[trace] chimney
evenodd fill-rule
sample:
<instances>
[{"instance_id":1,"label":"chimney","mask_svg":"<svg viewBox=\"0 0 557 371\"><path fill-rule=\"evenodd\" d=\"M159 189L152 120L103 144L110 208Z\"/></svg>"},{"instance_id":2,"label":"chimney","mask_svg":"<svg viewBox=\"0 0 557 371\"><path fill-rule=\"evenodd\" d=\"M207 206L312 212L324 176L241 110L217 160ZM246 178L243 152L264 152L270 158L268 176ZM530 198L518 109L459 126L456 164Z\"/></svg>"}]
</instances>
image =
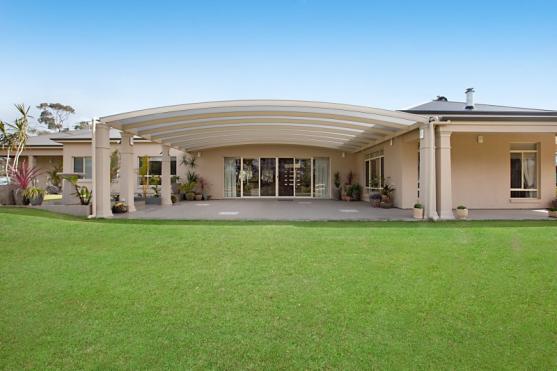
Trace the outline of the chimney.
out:
<instances>
[{"instance_id":1,"label":"chimney","mask_svg":"<svg viewBox=\"0 0 557 371\"><path fill-rule=\"evenodd\" d=\"M466 96L466 104L465 109L469 110L473 110L475 108L474 103L474 97L473 97L475 90L474 92L474 88L469 88L465 90Z\"/></svg>"}]
</instances>

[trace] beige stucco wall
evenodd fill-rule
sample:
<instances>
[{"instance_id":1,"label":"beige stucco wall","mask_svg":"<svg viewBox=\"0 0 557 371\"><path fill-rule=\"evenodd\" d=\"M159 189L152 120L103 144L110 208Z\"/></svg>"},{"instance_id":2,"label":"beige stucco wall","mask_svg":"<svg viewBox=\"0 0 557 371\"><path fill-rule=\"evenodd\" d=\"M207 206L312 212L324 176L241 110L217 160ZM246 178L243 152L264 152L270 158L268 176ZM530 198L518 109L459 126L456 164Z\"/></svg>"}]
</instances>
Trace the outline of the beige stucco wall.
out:
<instances>
[{"instance_id":1,"label":"beige stucco wall","mask_svg":"<svg viewBox=\"0 0 557 371\"><path fill-rule=\"evenodd\" d=\"M357 156L357 161L360 173L365 175L365 159L368 158L368 154L378 151L383 150L384 154L384 178L388 180L395 188L394 196L394 206L401 208L412 208L417 199L418 161L418 155L419 147L417 130L392 139L392 143L388 141L361 152ZM369 194L368 190L365 190L363 199L367 201ZM365 184L363 176L361 180L362 185Z\"/></svg>"},{"instance_id":2,"label":"beige stucco wall","mask_svg":"<svg viewBox=\"0 0 557 371\"><path fill-rule=\"evenodd\" d=\"M64 142L63 159L63 166L65 174L73 172L73 157L92 156L91 143L83 142ZM134 155L136 159L134 163L134 172L137 173L139 163L138 158L142 156L161 156L161 145L156 143L146 142L140 142L136 141L134 144ZM177 161L177 176L184 177L186 173L185 167L181 164L183 155L183 152L175 149L170 149L170 155L176 157ZM64 181L63 191L64 199L70 203L74 203L78 201L73 195L74 190L67 181ZM90 190L92 187L92 180L83 179L79 181L79 185L87 186ZM111 186L111 192L119 192L119 184L117 179ZM118 149L119 145L115 142L111 144L112 150ZM138 185L137 192L138 194L141 190Z\"/></svg>"},{"instance_id":3,"label":"beige stucco wall","mask_svg":"<svg viewBox=\"0 0 557 371\"><path fill-rule=\"evenodd\" d=\"M328 157L330 160L330 183L329 188L332 189L332 175L338 170L343 182L349 172L353 171L356 177L356 181L362 183L361 172L361 166L358 166L355 155L346 152L344 158L341 151L316 147L287 145L244 145L242 146L235 146L218 148L201 152L199 163L198 173L208 181L210 188L210 193L213 198L219 199L224 198L224 157L249 157L253 158L262 157L297 157L301 158L320 157Z\"/></svg>"},{"instance_id":4,"label":"beige stucco wall","mask_svg":"<svg viewBox=\"0 0 557 371\"><path fill-rule=\"evenodd\" d=\"M527 208L548 207L551 200L555 199L555 134L547 134L477 133L452 133L451 140L453 207L463 204L470 208ZM540 198L536 200L510 199L510 143L539 143ZM483 143L479 144L477 140L478 135L483 135Z\"/></svg>"}]
</instances>

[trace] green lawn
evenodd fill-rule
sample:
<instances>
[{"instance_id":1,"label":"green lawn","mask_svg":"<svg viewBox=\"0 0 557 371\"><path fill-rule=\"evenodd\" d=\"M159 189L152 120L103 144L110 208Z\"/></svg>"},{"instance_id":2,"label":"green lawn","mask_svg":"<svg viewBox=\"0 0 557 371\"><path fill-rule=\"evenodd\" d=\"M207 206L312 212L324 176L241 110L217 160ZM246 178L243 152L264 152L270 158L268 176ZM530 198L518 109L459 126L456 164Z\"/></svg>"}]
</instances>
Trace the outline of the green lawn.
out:
<instances>
[{"instance_id":1,"label":"green lawn","mask_svg":"<svg viewBox=\"0 0 557 371\"><path fill-rule=\"evenodd\" d=\"M408 368L417 369L557 369L557 222L493 222L429 223L301 222L285 223L225 222L85 221L32 210L0 208L0 366L5 369L38 368L118 368L317 369Z\"/></svg>"}]
</instances>

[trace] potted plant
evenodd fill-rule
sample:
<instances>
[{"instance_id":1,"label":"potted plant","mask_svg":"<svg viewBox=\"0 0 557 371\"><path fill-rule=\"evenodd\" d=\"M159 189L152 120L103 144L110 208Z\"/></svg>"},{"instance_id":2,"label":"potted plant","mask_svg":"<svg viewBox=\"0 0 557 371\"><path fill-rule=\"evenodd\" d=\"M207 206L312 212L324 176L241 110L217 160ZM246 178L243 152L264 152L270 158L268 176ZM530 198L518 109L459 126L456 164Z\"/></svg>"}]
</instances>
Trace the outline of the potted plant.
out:
<instances>
[{"instance_id":1,"label":"potted plant","mask_svg":"<svg viewBox=\"0 0 557 371\"><path fill-rule=\"evenodd\" d=\"M26 198L32 206L39 206L43 203L45 191L41 188L33 186L29 186L31 187L26 188L24 192L23 191L24 198Z\"/></svg>"},{"instance_id":2,"label":"potted plant","mask_svg":"<svg viewBox=\"0 0 557 371\"><path fill-rule=\"evenodd\" d=\"M190 201L194 200L195 196L195 192L194 191L196 184L196 182L187 182L181 185L181 192L185 195L185 199L189 201Z\"/></svg>"},{"instance_id":3,"label":"potted plant","mask_svg":"<svg viewBox=\"0 0 557 371\"><path fill-rule=\"evenodd\" d=\"M208 200L210 196L209 195L209 183L202 177L198 177L197 186L199 192L201 193L203 201L204 200Z\"/></svg>"},{"instance_id":4,"label":"potted plant","mask_svg":"<svg viewBox=\"0 0 557 371\"><path fill-rule=\"evenodd\" d=\"M115 202L112 207L112 212L115 214L128 212L128 207L126 203L119 201L117 202Z\"/></svg>"},{"instance_id":5,"label":"potted plant","mask_svg":"<svg viewBox=\"0 0 557 371\"><path fill-rule=\"evenodd\" d=\"M17 167L10 167L9 174L16 187L13 194L16 205L28 205L30 201L25 196L25 192L27 188L31 187L35 179L39 174L39 170L35 167L28 167L25 160L21 165Z\"/></svg>"},{"instance_id":6,"label":"potted plant","mask_svg":"<svg viewBox=\"0 0 557 371\"><path fill-rule=\"evenodd\" d=\"M47 171L48 177L49 185L47 185L46 190L49 194L59 194L62 187L61 186L62 182L62 178L61 174L63 170L62 165L56 163L51 169Z\"/></svg>"},{"instance_id":7,"label":"potted plant","mask_svg":"<svg viewBox=\"0 0 557 371\"><path fill-rule=\"evenodd\" d=\"M89 190L88 187L84 186L80 186L78 183L79 177L76 175L67 175L69 176L64 176L65 179L69 181L74 188L75 192L74 191L74 195L78 197L81 205L89 205L92 197L92 191Z\"/></svg>"},{"instance_id":8,"label":"potted plant","mask_svg":"<svg viewBox=\"0 0 557 371\"><path fill-rule=\"evenodd\" d=\"M360 184L356 183L354 183L351 187L351 199L354 200L358 201L361 200L361 196L362 188Z\"/></svg>"},{"instance_id":9,"label":"potted plant","mask_svg":"<svg viewBox=\"0 0 557 371\"><path fill-rule=\"evenodd\" d=\"M459 205L456 210L456 215L458 219L466 219L468 216L468 211L467 207L463 205Z\"/></svg>"},{"instance_id":10,"label":"potted plant","mask_svg":"<svg viewBox=\"0 0 557 371\"><path fill-rule=\"evenodd\" d=\"M175 194L171 194L171 200L172 204L175 204L178 200L176 195Z\"/></svg>"},{"instance_id":11,"label":"potted plant","mask_svg":"<svg viewBox=\"0 0 557 371\"><path fill-rule=\"evenodd\" d=\"M557 207L552 207L548 209L548 216L553 218L557 218Z\"/></svg>"},{"instance_id":12,"label":"potted plant","mask_svg":"<svg viewBox=\"0 0 557 371\"><path fill-rule=\"evenodd\" d=\"M145 198L145 203L151 205L161 205L160 191L159 188L160 181L160 177L156 176L152 176L150 181L151 187L153 191L153 196Z\"/></svg>"},{"instance_id":13,"label":"potted plant","mask_svg":"<svg viewBox=\"0 0 557 371\"><path fill-rule=\"evenodd\" d=\"M413 217L416 219L423 219L424 215L424 212L423 205L419 203L415 203L417 204L414 204L413 213Z\"/></svg>"},{"instance_id":14,"label":"potted plant","mask_svg":"<svg viewBox=\"0 0 557 371\"><path fill-rule=\"evenodd\" d=\"M347 184L346 184L342 187L341 194L341 200L346 201L351 201L352 197L352 189L351 185Z\"/></svg>"},{"instance_id":15,"label":"potted plant","mask_svg":"<svg viewBox=\"0 0 557 371\"><path fill-rule=\"evenodd\" d=\"M147 198L147 194L149 187L149 173L150 167L149 160L149 156L142 156L140 159L140 166L138 170L138 174L140 178L140 183L142 187L142 196L145 201Z\"/></svg>"},{"instance_id":16,"label":"potted plant","mask_svg":"<svg viewBox=\"0 0 557 371\"><path fill-rule=\"evenodd\" d=\"M341 198L341 189L340 191L341 183L340 174L338 171L334 173L334 178L333 185L334 183L333 194L333 199L338 200L342 199Z\"/></svg>"},{"instance_id":17,"label":"potted plant","mask_svg":"<svg viewBox=\"0 0 557 371\"><path fill-rule=\"evenodd\" d=\"M395 190L394 186L392 185L388 179L386 179L381 190L381 195L382 197L380 205L381 208L392 208L393 206L393 194Z\"/></svg>"},{"instance_id":18,"label":"potted plant","mask_svg":"<svg viewBox=\"0 0 557 371\"><path fill-rule=\"evenodd\" d=\"M369 197L372 208L373 207L377 208L381 206L381 204L382 196L380 192L375 191L371 193Z\"/></svg>"}]
</instances>

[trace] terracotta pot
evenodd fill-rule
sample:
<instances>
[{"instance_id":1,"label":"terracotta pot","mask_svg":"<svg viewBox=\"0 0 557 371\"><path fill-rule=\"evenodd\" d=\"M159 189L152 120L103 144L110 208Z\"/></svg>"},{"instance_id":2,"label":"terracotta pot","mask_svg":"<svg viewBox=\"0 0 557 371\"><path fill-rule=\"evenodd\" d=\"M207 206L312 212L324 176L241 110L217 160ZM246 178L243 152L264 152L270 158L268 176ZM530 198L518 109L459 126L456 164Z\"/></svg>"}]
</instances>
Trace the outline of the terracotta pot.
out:
<instances>
[{"instance_id":1,"label":"terracotta pot","mask_svg":"<svg viewBox=\"0 0 557 371\"><path fill-rule=\"evenodd\" d=\"M457 219L466 219L468 216L468 209L456 209L456 213Z\"/></svg>"},{"instance_id":2,"label":"terracotta pot","mask_svg":"<svg viewBox=\"0 0 557 371\"><path fill-rule=\"evenodd\" d=\"M424 213L424 209L422 208L413 208L413 217L416 219L423 219Z\"/></svg>"}]
</instances>

